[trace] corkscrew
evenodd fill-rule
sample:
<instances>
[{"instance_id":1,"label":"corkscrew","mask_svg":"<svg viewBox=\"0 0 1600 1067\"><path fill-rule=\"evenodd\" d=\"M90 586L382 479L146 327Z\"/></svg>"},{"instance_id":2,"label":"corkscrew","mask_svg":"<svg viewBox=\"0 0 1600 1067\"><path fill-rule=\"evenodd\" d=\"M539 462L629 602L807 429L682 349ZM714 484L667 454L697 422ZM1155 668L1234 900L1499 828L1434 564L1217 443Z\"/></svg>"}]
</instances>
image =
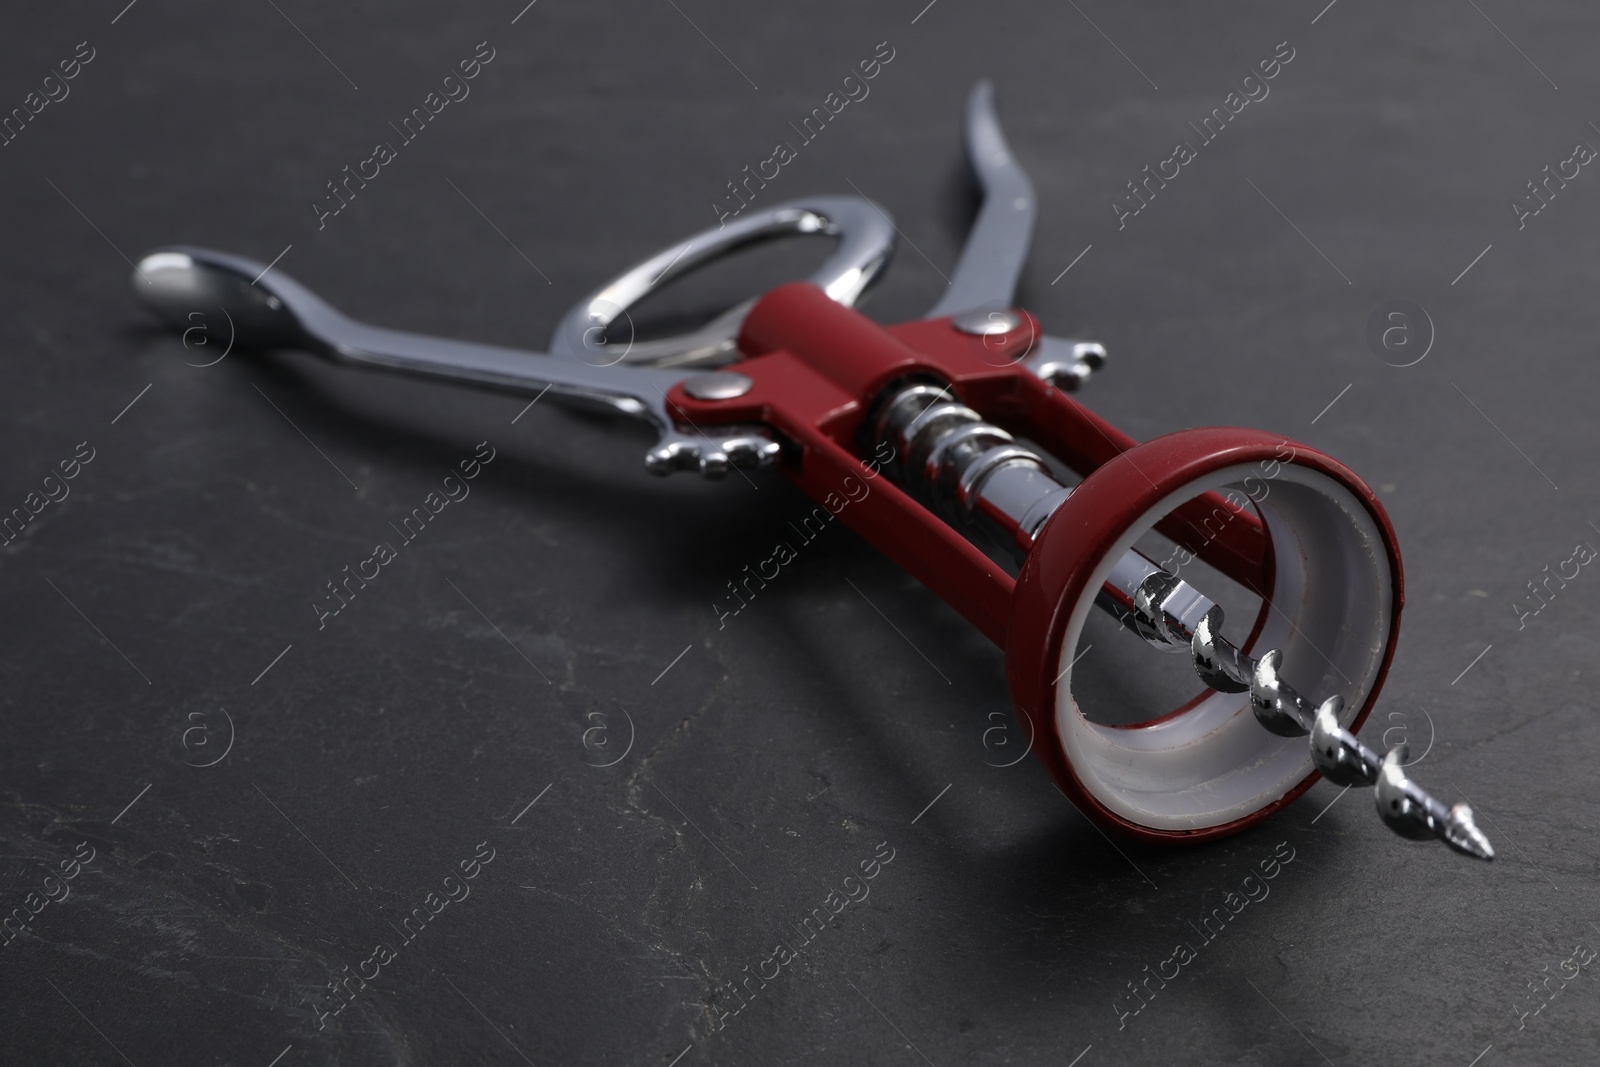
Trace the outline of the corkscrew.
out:
<instances>
[{"instance_id":1,"label":"corkscrew","mask_svg":"<svg viewBox=\"0 0 1600 1067\"><path fill-rule=\"evenodd\" d=\"M896 230L885 209L861 197L812 197L753 212L661 251L581 300L558 324L546 354L412 334L354 322L273 266L203 248L171 247L147 255L134 273L134 294L174 327L247 348L298 347L347 363L518 392L646 421L661 435L644 460L654 474L691 470L716 479L736 467L773 467L914 575L1003 649L1013 704L1036 738L1032 747L1063 792L1100 825L1151 841L1198 841L1236 832L1285 807L1322 776L1340 785L1370 784L1382 821L1405 838L1437 838L1463 854L1490 860L1495 853L1464 802L1447 807L1408 777L1404 744L1380 756L1355 736L1374 705L1394 654L1404 592L1395 532L1371 488L1333 458L1281 436L1241 428L1189 428L1139 444L1070 397L1106 360L1101 344L1046 335L1033 315L1011 305L1036 219L1035 191L1003 137L987 82L968 99L965 144L984 199L946 291L923 320L882 327L853 310L891 260ZM838 244L815 274L736 306L691 333L639 342L626 309L696 267L752 243L791 233L830 236ZM1204 690L1167 714L1122 727L1090 720L1072 691L1086 621L1098 609L1151 646L1188 652ZM1178 574L1193 559L1259 597L1261 606L1243 642L1223 637L1224 609ZM1158 565L1134 545L1153 528L1188 558L1175 568Z\"/></svg>"}]
</instances>

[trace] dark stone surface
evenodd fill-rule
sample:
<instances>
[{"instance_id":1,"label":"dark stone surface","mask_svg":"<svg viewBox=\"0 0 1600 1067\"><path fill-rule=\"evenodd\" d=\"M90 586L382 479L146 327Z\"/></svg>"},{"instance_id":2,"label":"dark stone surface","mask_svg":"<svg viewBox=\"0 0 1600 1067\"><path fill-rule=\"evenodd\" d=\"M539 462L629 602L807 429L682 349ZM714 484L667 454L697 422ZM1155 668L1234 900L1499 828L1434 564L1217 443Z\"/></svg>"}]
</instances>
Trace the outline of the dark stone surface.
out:
<instances>
[{"instance_id":1,"label":"dark stone surface","mask_svg":"<svg viewBox=\"0 0 1600 1067\"><path fill-rule=\"evenodd\" d=\"M1594 975L1576 978L1537 1015L1528 985L1597 940L1594 671L1600 580L1586 570L1520 631L1513 602L1594 530L1600 180L1587 166L1520 232L1506 199L1596 133L1595 14L1580 3L1185 5L935 3L848 4L625 3L510 3L215 4L117 1L11 10L0 43L0 104L11 109L86 38L96 57L1 155L1 507L13 508L84 440L95 458L0 557L4 713L0 747L0 904L9 914L83 841L96 858L0 952L0 1061L22 1064L739 1063L1461 1063L1592 1063L1597 1051ZM885 322L919 315L955 260L972 207L957 125L969 85L992 75L1012 143L1039 186L1043 218L1021 297L1058 334L1089 329L1113 354L1086 401L1139 438L1203 423L1264 426L1329 450L1380 488L1405 548L1410 600L1399 655L1368 738L1403 721L1417 745L1437 730L1419 776L1450 800L1470 796L1502 855L1491 867L1391 837L1362 797L1321 785L1268 825L1214 846L1170 852L1102 838L1029 761L1001 771L983 736L1007 711L999 652L846 529L832 529L723 630L710 605L807 504L779 477L653 480L640 468L645 435L541 406L511 426L523 400L333 369L304 356L232 357L213 367L149 324L128 297L128 257L180 240L272 259L354 315L404 328L539 348L564 308L608 275L711 221L708 204L885 39L895 60L773 184L771 199L858 188L892 209L906 240L870 311ZM498 454L474 486L320 633L310 603L486 438ZM1120 232L1107 204L1286 39L1296 57L1230 127ZM496 53L472 87L320 233L310 204L485 39ZM826 899L883 841L895 859L722 1030L710 1012ZM1426 307L1438 337L1423 363L1397 370L1366 348L1368 314L1391 298ZM1212 944L1190 929L1283 841L1295 858ZM399 954L322 1030L312 999L384 940ZM483 841L496 858L408 944L395 930ZM1184 940L1197 959L1119 1031L1117 1000ZM668 317L740 295L734 270L661 310ZM633 743L615 767L592 768L603 721L614 753Z\"/></svg>"}]
</instances>

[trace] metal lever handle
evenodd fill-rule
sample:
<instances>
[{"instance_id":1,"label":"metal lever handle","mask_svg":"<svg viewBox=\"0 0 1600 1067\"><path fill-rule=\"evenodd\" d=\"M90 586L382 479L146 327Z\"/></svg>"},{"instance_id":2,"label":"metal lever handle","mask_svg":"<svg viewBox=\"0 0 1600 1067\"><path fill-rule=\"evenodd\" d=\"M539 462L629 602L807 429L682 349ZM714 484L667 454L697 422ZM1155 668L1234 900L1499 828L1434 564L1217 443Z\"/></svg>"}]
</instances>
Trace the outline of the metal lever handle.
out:
<instances>
[{"instance_id":1,"label":"metal lever handle","mask_svg":"<svg viewBox=\"0 0 1600 1067\"><path fill-rule=\"evenodd\" d=\"M222 311L236 343L251 347L294 347L308 350L336 361L523 393L545 394L572 406L638 418L654 426L662 436L646 464L655 473L694 468L709 477L719 477L735 464L767 465L776 460L780 446L761 428L720 427L712 437L682 433L668 411L666 394L690 373L639 367L598 367L575 359L559 360L534 352L433 337L372 326L351 319L286 274L247 258L202 248L174 247L152 252L138 263L132 282L135 295L176 330L194 328L192 313Z\"/></svg>"},{"instance_id":2,"label":"metal lever handle","mask_svg":"<svg viewBox=\"0 0 1600 1067\"><path fill-rule=\"evenodd\" d=\"M971 91L966 108L964 131L968 160L983 189L983 202L945 292L924 318L940 318L976 309L998 310L1010 307L1028 252L1036 215L1034 188L1025 171L1016 162L1005 139L995 108L992 83L983 79Z\"/></svg>"}]
</instances>

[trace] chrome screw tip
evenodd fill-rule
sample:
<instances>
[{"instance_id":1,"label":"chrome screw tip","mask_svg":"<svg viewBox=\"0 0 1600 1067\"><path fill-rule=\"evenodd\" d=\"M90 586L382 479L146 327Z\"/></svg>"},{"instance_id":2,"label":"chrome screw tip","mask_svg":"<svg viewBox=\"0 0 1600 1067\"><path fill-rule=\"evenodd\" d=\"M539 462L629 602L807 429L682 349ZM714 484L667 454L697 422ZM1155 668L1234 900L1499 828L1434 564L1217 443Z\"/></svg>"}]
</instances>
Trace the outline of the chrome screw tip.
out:
<instances>
[{"instance_id":1,"label":"chrome screw tip","mask_svg":"<svg viewBox=\"0 0 1600 1067\"><path fill-rule=\"evenodd\" d=\"M1465 803L1457 803L1451 807L1446 821L1444 839L1447 845L1456 851L1491 862L1495 856L1495 850L1485 835L1476 827L1471 807Z\"/></svg>"}]
</instances>

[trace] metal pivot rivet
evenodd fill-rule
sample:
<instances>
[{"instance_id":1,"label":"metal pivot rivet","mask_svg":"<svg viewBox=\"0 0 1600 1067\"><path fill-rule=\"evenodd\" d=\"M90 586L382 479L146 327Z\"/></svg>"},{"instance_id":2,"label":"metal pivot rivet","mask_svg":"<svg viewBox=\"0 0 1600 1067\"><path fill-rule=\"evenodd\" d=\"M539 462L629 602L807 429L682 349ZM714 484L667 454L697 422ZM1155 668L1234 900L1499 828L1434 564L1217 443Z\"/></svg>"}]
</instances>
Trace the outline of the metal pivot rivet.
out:
<instances>
[{"instance_id":1,"label":"metal pivot rivet","mask_svg":"<svg viewBox=\"0 0 1600 1067\"><path fill-rule=\"evenodd\" d=\"M753 380L740 373L725 371L716 371L693 376L683 382L684 391L691 397L701 400L724 400L736 398L745 395L753 388Z\"/></svg>"},{"instance_id":2,"label":"metal pivot rivet","mask_svg":"<svg viewBox=\"0 0 1600 1067\"><path fill-rule=\"evenodd\" d=\"M1020 316L1013 311L978 308L956 315L952 320L952 326L960 332L981 336L996 336L1008 333L1018 328L1022 321Z\"/></svg>"}]
</instances>

